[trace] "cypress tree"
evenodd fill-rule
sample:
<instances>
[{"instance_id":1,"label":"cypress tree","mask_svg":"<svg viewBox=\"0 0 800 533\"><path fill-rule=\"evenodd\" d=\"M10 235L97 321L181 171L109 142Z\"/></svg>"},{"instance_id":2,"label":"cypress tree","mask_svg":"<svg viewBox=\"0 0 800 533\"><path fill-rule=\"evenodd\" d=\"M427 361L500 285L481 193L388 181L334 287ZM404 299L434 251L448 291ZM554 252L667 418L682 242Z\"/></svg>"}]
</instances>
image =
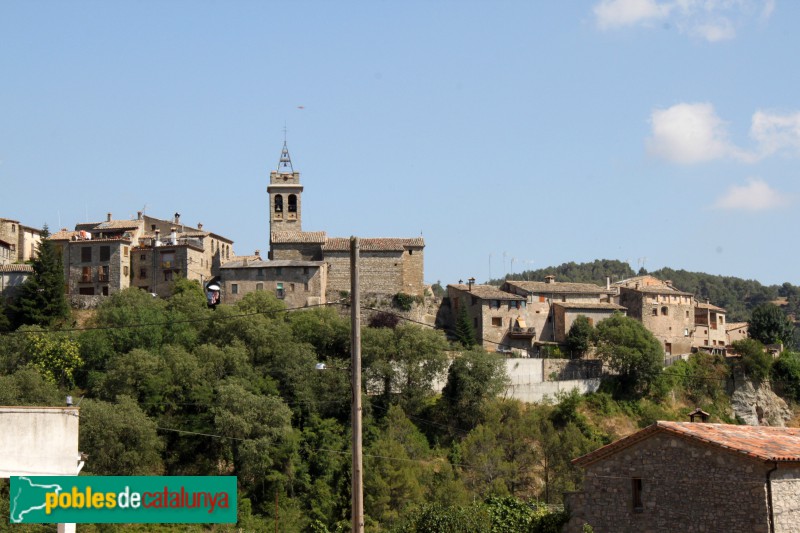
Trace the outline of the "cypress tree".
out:
<instances>
[{"instance_id":1,"label":"cypress tree","mask_svg":"<svg viewBox=\"0 0 800 533\"><path fill-rule=\"evenodd\" d=\"M36 258L33 262L33 273L20 288L12 307L12 314L16 326L25 325L37 325L48 327L69 317L70 313L64 290L65 281L62 258L60 252L49 238L49 228L45 225L41 234L42 238L37 248Z\"/></svg>"},{"instance_id":2,"label":"cypress tree","mask_svg":"<svg viewBox=\"0 0 800 533\"><path fill-rule=\"evenodd\" d=\"M457 340L466 348L470 348L476 344L476 338L475 331L470 321L467 313L465 307L461 307L459 314L456 321L454 334Z\"/></svg>"}]
</instances>

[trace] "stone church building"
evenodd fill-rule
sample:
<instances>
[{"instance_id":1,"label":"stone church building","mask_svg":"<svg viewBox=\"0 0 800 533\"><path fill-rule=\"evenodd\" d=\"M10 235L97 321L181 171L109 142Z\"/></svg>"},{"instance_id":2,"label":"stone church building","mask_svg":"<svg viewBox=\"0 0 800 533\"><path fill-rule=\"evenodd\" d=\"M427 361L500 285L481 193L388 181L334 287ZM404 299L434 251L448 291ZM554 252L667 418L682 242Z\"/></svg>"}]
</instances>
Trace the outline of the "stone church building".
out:
<instances>
[{"instance_id":1,"label":"stone church building","mask_svg":"<svg viewBox=\"0 0 800 533\"><path fill-rule=\"evenodd\" d=\"M267 189L269 200L270 244L269 260L278 261L321 262L326 270L326 286L322 287L322 297L326 300L338 299L342 293L350 291L350 238L328 237L324 231L304 231L302 227L302 202L303 186L300 180L300 173L293 169L287 146L284 142L277 170L272 171ZM390 296L400 293L419 296L424 295L424 241L422 237L405 238L360 238L360 277L362 293Z\"/></svg>"}]
</instances>

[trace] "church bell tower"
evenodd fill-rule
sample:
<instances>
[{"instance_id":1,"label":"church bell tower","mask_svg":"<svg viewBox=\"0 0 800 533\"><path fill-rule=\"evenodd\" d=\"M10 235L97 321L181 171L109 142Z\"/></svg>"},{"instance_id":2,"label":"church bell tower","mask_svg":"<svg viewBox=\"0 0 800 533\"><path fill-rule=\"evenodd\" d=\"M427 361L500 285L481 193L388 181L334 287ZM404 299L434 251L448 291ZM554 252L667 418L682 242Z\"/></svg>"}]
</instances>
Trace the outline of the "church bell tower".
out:
<instances>
[{"instance_id":1,"label":"church bell tower","mask_svg":"<svg viewBox=\"0 0 800 533\"><path fill-rule=\"evenodd\" d=\"M283 147L277 169L270 172L270 180L267 190L269 198L270 228L270 233L286 231L297 232L302 231L301 202L303 187L300 183L300 173L293 170L292 164L286 142L284 141Z\"/></svg>"}]
</instances>

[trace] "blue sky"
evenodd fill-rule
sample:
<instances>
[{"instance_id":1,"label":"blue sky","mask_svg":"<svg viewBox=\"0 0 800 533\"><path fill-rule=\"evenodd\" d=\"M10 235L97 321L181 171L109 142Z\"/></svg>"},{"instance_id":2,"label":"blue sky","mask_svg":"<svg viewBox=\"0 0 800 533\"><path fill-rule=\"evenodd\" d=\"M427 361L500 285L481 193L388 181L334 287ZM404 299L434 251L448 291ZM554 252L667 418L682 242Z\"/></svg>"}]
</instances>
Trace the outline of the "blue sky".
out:
<instances>
[{"instance_id":1,"label":"blue sky","mask_svg":"<svg viewBox=\"0 0 800 533\"><path fill-rule=\"evenodd\" d=\"M164 219L179 211L184 221L232 238L239 255L268 250L267 187L269 171L276 167L287 125L290 154L304 184L303 229L324 230L331 236L426 237L426 281L448 283L473 276L480 281L509 272L601 258L618 259L653 270L664 266L756 279L765 283L800 282L796 212L799 195L797 160L800 155L800 71L797 67L799 2L784 0L601 0L581 2L461 1L379 2L186 2L1 2L0 11L0 216L54 229L90 220L133 217L138 209Z\"/></svg>"}]
</instances>

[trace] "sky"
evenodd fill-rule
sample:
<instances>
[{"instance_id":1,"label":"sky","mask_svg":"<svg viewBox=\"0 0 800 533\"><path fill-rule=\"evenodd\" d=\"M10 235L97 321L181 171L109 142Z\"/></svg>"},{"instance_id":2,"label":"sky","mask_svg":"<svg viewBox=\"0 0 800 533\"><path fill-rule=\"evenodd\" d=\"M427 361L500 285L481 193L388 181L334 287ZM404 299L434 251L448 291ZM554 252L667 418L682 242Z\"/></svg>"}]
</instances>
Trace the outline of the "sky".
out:
<instances>
[{"instance_id":1,"label":"sky","mask_svg":"<svg viewBox=\"0 0 800 533\"><path fill-rule=\"evenodd\" d=\"M789 0L602 0L562 2L439 0L369 1L0 1L0 216L51 230L106 218L135 218L137 210L162 219L181 212L183 221L232 239L238 255L269 249L267 184L286 138L294 169L301 172L303 229L340 237L425 237L425 282L446 284L473 277L481 282L513 272L598 259L617 259L650 270L667 267L754 279L766 284L800 283L797 208L800 197L800 71L798 67L800 2Z\"/></svg>"}]
</instances>

